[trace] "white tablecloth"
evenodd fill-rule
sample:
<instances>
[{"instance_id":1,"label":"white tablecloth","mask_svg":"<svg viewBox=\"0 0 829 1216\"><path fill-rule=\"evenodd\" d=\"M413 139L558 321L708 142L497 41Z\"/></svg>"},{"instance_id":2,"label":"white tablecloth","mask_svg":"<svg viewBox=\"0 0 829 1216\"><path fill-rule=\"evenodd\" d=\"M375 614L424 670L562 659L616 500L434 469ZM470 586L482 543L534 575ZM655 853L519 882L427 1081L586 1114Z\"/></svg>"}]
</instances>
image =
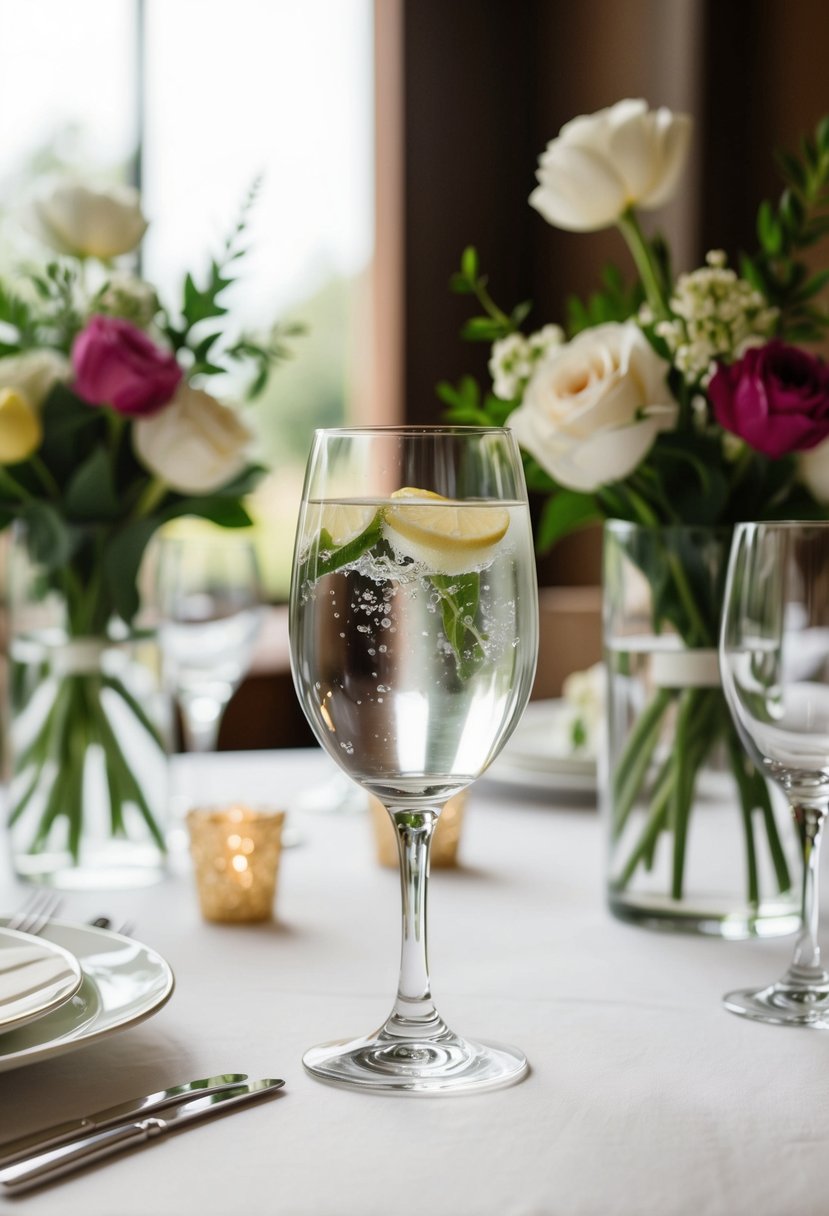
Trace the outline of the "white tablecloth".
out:
<instances>
[{"instance_id":1,"label":"white tablecloth","mask_svg":"<svg viewBox=\"0 0 829 1216\"><path fill-rule=\"evenodd\" d=\"M399 951L398 879L375 863L368 819L359 815L309 813L292 817L300 842L283 854L276 923L257 927L211 926L201 921L191 876L185 871L146 891L67 896L62 917L83 920L97 913L134 918L138 936L168 958L178 981L172 1000L149 1021L79 1051L0 1075L0 1129L8 1137L191 1077L236 1070L286 1078L283 1096L153 1143L16 1201L20 1211L36 1216L189 1216L280 1213L289 1216L555 1216L565 1214L806 1216L829 1208L829 1034L754 1025L723 1012L719 997L730 987L774 978L787 964L792 939L732 943L656 934L614 922L602 906L600 827L594 810L533 802L482 781L472 792L462 845L462 869L434 872L430 898L430 955L435 997L446 1020L463 1034L521 1045L533 1069L522 1085L462 1098L407 1099L349 1092L315 1083L301 1068L302 1050L317 1042L369 1032L385 1018L393 997ZM202 794L284 805L331 770L325 756L309 751L223 755L180 763L178 778ZM6 878L0 906L16 904L22 889Z\"/></svg>"}]
</instances>

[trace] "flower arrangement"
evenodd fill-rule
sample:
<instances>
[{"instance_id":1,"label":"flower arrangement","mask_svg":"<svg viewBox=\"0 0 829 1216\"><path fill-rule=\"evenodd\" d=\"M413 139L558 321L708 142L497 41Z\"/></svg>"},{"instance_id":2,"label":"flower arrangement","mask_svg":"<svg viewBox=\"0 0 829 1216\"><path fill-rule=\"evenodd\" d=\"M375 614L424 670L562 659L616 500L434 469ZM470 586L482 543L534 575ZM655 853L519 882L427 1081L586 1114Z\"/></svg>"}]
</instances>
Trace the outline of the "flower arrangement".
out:
<instances>
[{"instance_id":1,"label":"flower arrangement","mask_svg":"<svg viewBox=\"0 0 829 1216\"><path fill-rule=\"evenodd\" d=\"M34 199L23 214L24 224L56 255L43 266L0 283L0 529L16 522L39 572L38 595L61 599L64 636L77 643L123 637L133 626L139 606L138 573L147 544L158 529L177 516L194 515L228 528L251 524L243 502L263 471L251 458L253 431L239 409L219 401L207 388L214 376L243 364L252 369L249 397L259 394L275 364L288 354L286 339L300 330L298 326L275 327L265 340L227 334L223 294L235 279L254 188L219 256L211 262L202 280L187 273L176 305L162 305L153 286L134 273L134 256L148 225L134 189L99 189L61 180ZM32 816L31 851L45 850L56 823L68 834L68 849L76 861L81 847L81 800L68 792L83 785L81 770L89 748L102 747L106 756L112 833L124 833L126 803L137 805L158 847L164 840L141 790L141 779L115 740L112 717L101 707L100 686L116 694L150 735L158 732L126 682L91 665L77 666L78 645L68 675L55 681L51 699L16 760L10 822Z\"/></svg>"},{"instance_id":2,"label":"flower arrangement","mask_svg":"<svg viewBox=\"0 0 829 1216\"><path fill-rule=\"evenodd\" d=\"M829 117L801 142L799 154L779 157L785 187L777 203L763 201L757 216L758 248L733 267L720 249L709 252L703 266L675 276L666 243L644 232L639 213L665 204L678 186L691 134L690 117L629 99L566 124L541 155L530 203L552 225L576 233L616 226L624 237L637 273L629 284L615 266L606 268L600 290L586 301L570 299L565 327L549 324L526 334L527 302L506 313L494 303L474 248L465 250L452 290L474 297L482 311L464 326L465 338L491 343L492 390L483 394L473 377L438 387L453 422L509 424L523 449L529 487L545 496L536 533L541 552L572 531L600 519L623 520L651 529L696 526L728 530L738 520L823 517L829 507L829 366L808 348L827 333L829 314L818 300L829 272L810 270L806 254L829 229ZM788 889L789 877L763 780L745 764L719 690L713 687L658 689L610 760L616 835L622 835L634 800L645 799L643 828L615 882L624 887L639 866L650 867L660 835L673 840L671 897L682 898L685 842L697 771L718 743L727 742L746 827L750 902L759 900L753 824L758 813L767 827L778 887ZM640 559L653 596L653 632L673 631L686 648L716 648L722 581L707 585L692 553L678 551L665 531L660 558ZM671 719L677 744L669 756L659 754L657 726Z\"/></svg>"}]
</instances>

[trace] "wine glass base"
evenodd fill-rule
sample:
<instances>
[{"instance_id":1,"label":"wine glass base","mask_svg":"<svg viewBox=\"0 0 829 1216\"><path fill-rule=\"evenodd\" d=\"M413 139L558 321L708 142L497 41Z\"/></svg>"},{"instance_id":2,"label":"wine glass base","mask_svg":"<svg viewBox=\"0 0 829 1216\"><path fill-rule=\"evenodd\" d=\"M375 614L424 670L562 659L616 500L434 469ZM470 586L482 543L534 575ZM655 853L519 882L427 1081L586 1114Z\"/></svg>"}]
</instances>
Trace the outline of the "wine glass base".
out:
<instances>
[{"instance_id":1,"label":"wine glass base","mask_svg":"<svg viewBox=\"0 0 829 1216\"><path fill-rule=\"evenodd\" d=\"M800 1026L822 1030L829 1030L829 983L803 984L787 978L762 988L735 991L728 994L722 999L726 1009L740 1016L770 1024Z\"/></svg>"},{"instance_id":2,"label":"wine glass base","mask_svg":"<svg viewBox=\"0 0 829 1216\"><path fill-rule=\"evenodd\" d=\"M434 1040L395 1040L381 1031L376 1035L356 1040L327 1043L310 1049L303 1057L304 1068L312 1077L327 1083L361 1090L426 1096L430 1095L481 1092L515 1084L527 1075L529 1068L525 1055L512 1046L479 1043L447 1033Z\"/></svg>"}]
</instances>

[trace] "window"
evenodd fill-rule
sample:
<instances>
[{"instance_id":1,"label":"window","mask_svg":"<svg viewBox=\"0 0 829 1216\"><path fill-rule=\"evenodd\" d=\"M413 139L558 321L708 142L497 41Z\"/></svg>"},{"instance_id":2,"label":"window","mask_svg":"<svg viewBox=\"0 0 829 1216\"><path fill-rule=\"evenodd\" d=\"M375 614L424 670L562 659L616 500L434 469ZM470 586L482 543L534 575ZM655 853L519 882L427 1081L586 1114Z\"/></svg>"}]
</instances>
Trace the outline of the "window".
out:
<instances>
[{"instance_id":1,"label":"window","mask_svg":"<svg viewBox=\"0 0 829 1216\"><path fill-rule=\"evenodd\" d=\"M37 0L29 5L0 0L6 66L0 78L0 103L7 118L0 155L0 265L4 271L34 253L15 221L19 200L41 175L66 169L97 180L133 180L139 177L150 227L142 248L143 270L170 306L186 269L196 274L218 252L255 180L261 182L252 208L239 282L226 292L230 325L262 331L278 320L305 321L309 333L292 341L294 357L277 369L265 395L252 408L265 462L274 470L250 504L260 532L260 550L269 591L278 599L287 593L294 520L311 432L316 425L337 425L349 412L351 373L364 361L367 326L359 321L373 245L372 0L122 0ZM223 396L239 394L242 384L223 384Z\"/></svg>"}]
</instances>

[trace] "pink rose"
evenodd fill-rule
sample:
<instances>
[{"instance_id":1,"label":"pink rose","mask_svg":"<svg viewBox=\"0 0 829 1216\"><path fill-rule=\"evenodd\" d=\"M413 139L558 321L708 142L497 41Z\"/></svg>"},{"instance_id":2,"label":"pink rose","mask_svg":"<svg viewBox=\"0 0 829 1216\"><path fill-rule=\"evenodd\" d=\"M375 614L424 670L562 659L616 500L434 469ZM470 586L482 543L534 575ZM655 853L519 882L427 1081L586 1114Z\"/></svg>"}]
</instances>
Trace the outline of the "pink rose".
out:
<instances>
[{"instance_id":1,"label":"pink rose","mask_svg":"<svg viewBox=\"0 0 829 1216\"><path fill-rule=\"evenodd\" d=\"M182 372L173 356L162 351L140 330L126 320L95 314L75 340L71 354L75 375L73 387L78 395L92 405L109 405L123 415L142 416L152 414L169 403L182 377Z\"/></svg>"},{"instance_id":2,"label":"pink rose","mask_svg":"<svg viewBox=\"0 0 829 1216\"><path fill-rule=\"evenodd\" d=\"M749 348L739 360L730 365L720 365L710 382L708 392L716 419L724 428L742 438L754 449L774 459L795 451L810 449L829 436L829 367L819 358L775 339L764 345Z\"/></svg>"}]
</instances>

